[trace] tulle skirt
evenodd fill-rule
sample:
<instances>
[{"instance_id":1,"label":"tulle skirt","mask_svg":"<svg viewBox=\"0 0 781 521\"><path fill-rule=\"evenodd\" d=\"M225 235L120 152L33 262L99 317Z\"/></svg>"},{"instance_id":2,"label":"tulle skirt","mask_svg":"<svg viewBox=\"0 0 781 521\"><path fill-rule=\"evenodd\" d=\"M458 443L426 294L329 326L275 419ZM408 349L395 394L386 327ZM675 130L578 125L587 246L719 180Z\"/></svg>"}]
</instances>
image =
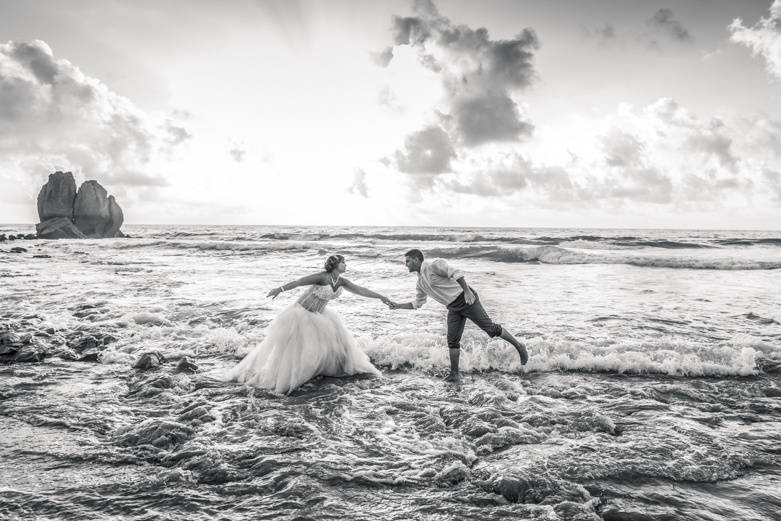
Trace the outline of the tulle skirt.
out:
<instances>
[{"instance_id":1,"label":"tulle skirt","mask_svg":"<svg viewBox=\"0 0 781 521\"><path fill-rule=\"evenodd\" d=\"M299 303L294 303L279 314L268 327L264 340L258 345L240 362L226 373L226 379L254 386L273 390L278 393L288 393L318 375L343 376L363 373L379 375L379 371L371 363L368 357L357 344L353 336L345 327L338 314L326 308L320 313L307 311Z\"/></svg>"}]
</instances>

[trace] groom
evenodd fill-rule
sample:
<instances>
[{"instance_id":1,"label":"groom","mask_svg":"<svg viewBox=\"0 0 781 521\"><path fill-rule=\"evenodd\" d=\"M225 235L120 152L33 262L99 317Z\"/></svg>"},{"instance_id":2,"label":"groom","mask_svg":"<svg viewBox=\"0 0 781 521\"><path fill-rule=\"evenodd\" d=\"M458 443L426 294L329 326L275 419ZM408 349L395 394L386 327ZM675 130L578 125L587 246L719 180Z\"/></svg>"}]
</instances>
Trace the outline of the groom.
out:
<instances>
[{"instance_id":1,"label":"groom","mask_svg":"<svg viewBox=\"0 0 781 521\"><path fill-rule=\"evenodd\" d=\"M391 301L388 306L392 309L417 309L425 303L428 295L448 308L447 325L447 341L450 359L450 373L445 380L455 382L460 382L459 369L460 342L467 317L492 338L498 336L513 345L519 354L523 366L529 358L525 346L499 325L493 322L484 310L476 292L468 286L462 272L449 266L445 260L439 259L425 261L422 251L413 248L405 254L405 264L410 272L418 272L418 280L416 288L416 297L414 301L401 304Z\"/></svg>"}]
</instances>

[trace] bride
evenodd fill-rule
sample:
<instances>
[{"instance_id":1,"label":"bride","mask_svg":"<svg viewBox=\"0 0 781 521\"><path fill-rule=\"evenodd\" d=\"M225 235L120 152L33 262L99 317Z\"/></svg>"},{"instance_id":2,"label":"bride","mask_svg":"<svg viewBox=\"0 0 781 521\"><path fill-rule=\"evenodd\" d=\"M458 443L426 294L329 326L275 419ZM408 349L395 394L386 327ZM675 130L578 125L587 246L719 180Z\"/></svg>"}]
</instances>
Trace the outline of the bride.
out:
<instances>
[{"instance_id":1,"label":"bride","mask_svg":"<svg viewBox=\"0 0 781 521\"><path fill-rule=\"evenodd\" d=\"M331 255L325 262L324 271L304 277L271 290L267 295L275 299L280 293L302 286L310 286L294 303L278 314L268 327L265 339L226 374L227 379L288 394L302 384L318 375L341 376L363 373L380 374L343 324L338 314L326 308L329 301L337 298L344 289L367 298L377 298L387 304L389 300L384 296L353 283L341 275L347 270L343 255Z\"/></svg>"}]
</instances>

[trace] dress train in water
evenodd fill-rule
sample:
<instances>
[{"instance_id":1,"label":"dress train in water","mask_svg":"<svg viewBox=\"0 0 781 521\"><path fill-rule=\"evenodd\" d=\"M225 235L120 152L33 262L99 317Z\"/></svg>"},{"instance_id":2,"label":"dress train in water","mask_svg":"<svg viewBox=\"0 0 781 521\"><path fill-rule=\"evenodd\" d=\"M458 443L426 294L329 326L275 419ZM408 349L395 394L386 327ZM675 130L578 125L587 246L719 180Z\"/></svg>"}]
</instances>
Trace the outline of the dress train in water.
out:
<instances>
[{"instance_id":1,"label":"dress train in water","mask_svg":"<svg viewBox=\"0 0 781 521\"><path fill-rule=\"evenodd\" d=\"M368 357L357 344L354 338L344 325L338 314L326 308L327 303L340 295L343 288L334 291L331 286L319 286L313 285L293 304L281 312L268 327L265 339L226 374L226 379L254 386L273 390L278 393L288 393L318 375L341 376L365 373L379 375L379 371L371 363Z\"/></svg>"}]
</instances>

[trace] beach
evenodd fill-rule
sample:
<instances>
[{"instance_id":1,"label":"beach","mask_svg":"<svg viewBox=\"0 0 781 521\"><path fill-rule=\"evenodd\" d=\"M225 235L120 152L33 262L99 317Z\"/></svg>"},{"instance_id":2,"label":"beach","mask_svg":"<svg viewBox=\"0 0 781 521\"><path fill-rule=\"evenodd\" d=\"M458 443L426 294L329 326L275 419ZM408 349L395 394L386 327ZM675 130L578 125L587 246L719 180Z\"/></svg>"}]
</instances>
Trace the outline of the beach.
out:
<instances>
[{"instance_id":1,"label":"beach","mask_svg":"<svg viewBox=\"0 0 781 521\"><path fill-rule=\"evenodd\" d=\"M94 240L25 240L0 243L0 325L46 354L40 362L0 365L0 519L468 519L505 518L581 520L613 519L774 520L781 506L778 489L781 478L781 318L778 291L781 286L781 232L683 230L225 226L124 226L129 238ZM303 291L303 287L269 300L268 290L319 270L329 253L345 255L348 279L403 303L414 299L416 278L404 268L404 253L413 247L462 269L492 318L527 344L531 360L523 369L512 347L468 324L462 341L461 386L441 381L448 366L444 307L431 300L419 311L390 310L380 302L346 293L332 304L383 376L316 379L287 396L223 381L220 376L263 339L265 327ZM0 233L31 233L30 225L0 225ZM153 353L157 362L136 367L143 354Z\"/></svg>"}]
</instances>

